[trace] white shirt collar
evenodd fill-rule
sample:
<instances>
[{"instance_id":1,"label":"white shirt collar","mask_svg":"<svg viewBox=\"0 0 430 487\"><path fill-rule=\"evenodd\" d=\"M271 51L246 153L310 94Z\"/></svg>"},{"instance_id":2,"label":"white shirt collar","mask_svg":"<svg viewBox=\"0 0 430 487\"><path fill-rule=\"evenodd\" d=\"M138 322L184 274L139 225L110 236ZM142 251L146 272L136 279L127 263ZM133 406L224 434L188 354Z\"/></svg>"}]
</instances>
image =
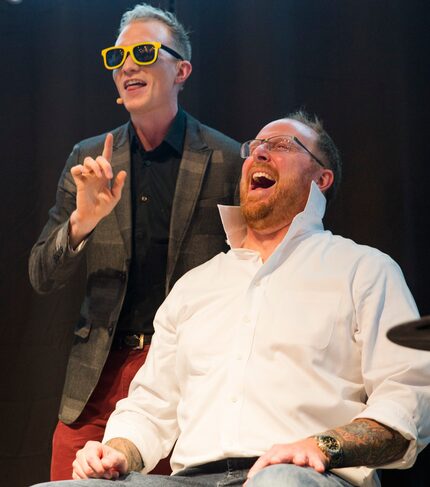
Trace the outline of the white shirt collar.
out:
<instances>
[{"instance_id":1,"label":"white shirt collar","mask_svg":"<svg viewBox=\"0 0 430 487\"><path fill-rule=\"evenodd\" d=\"M319 189L315 182L312 181L308 199L304 210L295 216L287 233L290 239L294 234L303 233L309 229L322 227L321 221L325 213L326 205L326 200L323 194ZM227 238L227 242L232 249L236 248L240 248L246 236L246 223L239 206L218 205L221 219Z\"/></svg>"}]
</instances>

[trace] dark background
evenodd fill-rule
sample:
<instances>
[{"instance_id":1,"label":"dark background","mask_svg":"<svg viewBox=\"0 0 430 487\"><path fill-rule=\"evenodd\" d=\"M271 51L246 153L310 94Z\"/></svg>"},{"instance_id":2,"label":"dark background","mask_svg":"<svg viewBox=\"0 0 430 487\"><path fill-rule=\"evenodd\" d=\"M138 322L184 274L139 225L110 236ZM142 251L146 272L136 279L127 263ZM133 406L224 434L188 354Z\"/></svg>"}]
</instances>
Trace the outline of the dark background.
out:
<instances>
[{"instance_id":1,"label":"dark background","mask_svg":"<svg viewBox=\"0 0 430 487\"><path fill-rule=\"evenodd\" d=\"M183 106L198 119L240 140L252 139L264 124L302 106L320 116L340 147L344 161L344 180L339 196L328 213L326 224L332 231L388 252L401 266L423 316L430 313L429 286L430 257L428 252L429 108L424 102L429 88L429 3L425 0L178 0L151 2L160 7L175 9L181 21L191 30L194 72L181 96ZM51 433L55 424L72 329L80 300L79 281L48 297L36 296L28 283L27 266L29 252L47 218L47 211L53 203L57 180L74 142L111 129L127 120L127 112L115 103L116 95L111 75L103 69L100 50L114 43L121 13L137 2L126 0L25 0L17 4L0 0L0 57L2 61L0 81L1 163L0 404L1 431L0 452L0 486L22 487L48 478ZM412 470L383 474L383 485L424 486L424 465L430 458L426 449Z\"/></svg>"}]
</instances>

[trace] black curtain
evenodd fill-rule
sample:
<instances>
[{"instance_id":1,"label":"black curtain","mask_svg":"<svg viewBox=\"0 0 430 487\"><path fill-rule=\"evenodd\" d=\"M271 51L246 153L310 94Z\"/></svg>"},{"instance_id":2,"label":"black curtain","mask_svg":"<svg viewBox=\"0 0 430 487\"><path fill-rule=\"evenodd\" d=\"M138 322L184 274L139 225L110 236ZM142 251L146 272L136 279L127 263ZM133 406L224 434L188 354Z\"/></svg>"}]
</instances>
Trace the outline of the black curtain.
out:
<instances>
[{"instance_id":1,"label":"black curtain","mask_svg":"<svg viewBox=\"0 0 430 487\"><path fill-rule=\"evenodd\" d=\"M430 265L427 184L429 180L426 97L428 89L429 47L428 43L429 5L425 0L173 0L149 2L175 11L191 32L194 71L181 96L182 105L197 118L242 141L254 136L265 123L301 107L318 114L340 147L344 161L344 180L338 197L329 210L325 223L332 231L376 247L391 255L401 266L422 314L430 314L429 285ZM100 49L113 44L121 14L138 1L120 0L0 0L1 118L1 241L0 414L3 440L0 444L1 485L22 487L48 478L51 434L55 423L72 331L82 293L82 276L54 295L40 297L33 292L28 281L27 266L29 252L47 218L47 210L53 204L57 180L74 142L110 129L127 120L127 112L115 104L116 94L111 77L102 66ZM429 455L426 449L412 470L395 473L396 485L424 486L424 464ZM394 479L392 472L384 472L383 483L388 486Z\"/></svg>"}]
</instances>

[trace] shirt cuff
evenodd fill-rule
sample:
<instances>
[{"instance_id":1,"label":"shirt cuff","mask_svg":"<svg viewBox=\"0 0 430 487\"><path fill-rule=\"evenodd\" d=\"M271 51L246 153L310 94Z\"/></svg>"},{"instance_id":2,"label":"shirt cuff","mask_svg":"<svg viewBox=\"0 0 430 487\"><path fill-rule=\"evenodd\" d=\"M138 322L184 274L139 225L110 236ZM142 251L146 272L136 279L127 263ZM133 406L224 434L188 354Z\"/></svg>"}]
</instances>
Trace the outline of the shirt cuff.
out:
<instances>
[{"instance_id":1,"label":"shirt cuff","mask_svg":"<svg viewBox=\"0 0 430 487\"><path fill-rule=\"evenodd\" d=\"M384 400L371 405L353 419L371 419L391 428L398 432L409 441L409 445L403 456L398 460L389 464L378 466L378 468L394 468L403 469L411 467L415 461L418 453L417 441L418 435L416 424L406 410L396 402L389 400Z\"/></svg>"},{"instance_id":2,"label":"shirt cuff","mask_svg":"<svg viewBox=\"0 0 430 487\"><path fill-rule=\"evenodd\" d=\"M88 240L88 238L86 238L80 242L80 243L74 250L70 243L70 237L68 233L67 238L67 248L69 253L74 254L78 254L85 246Z\"/></svg>"},{"instance_id":3,"label":"shirt cuff","mask_svg":"<svg viewBox=\"0 0 430 487\"><path fill-rule=\"evenodd\" d=\"M68 253L72 255L76 255L80 253L83 250L87 243L92 232L85 238L81 241L75 249L71 246L70 239L70 225L68 221L67 226L67 249Z\"/></svg>"}]
</instances>

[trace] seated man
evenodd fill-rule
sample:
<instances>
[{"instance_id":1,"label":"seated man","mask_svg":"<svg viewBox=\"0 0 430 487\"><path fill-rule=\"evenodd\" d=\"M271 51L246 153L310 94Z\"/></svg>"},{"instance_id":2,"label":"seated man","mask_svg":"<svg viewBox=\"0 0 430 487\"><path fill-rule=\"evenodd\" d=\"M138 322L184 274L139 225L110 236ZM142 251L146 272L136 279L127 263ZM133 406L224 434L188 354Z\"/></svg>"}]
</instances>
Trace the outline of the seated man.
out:
<instances>
[{"instance_id":1,"label":"seated man","mask_svg":"<svg viewBox=\"0 0 430 487\"><path fill-rule=\"evenodd\" d=\"M40 485L81 487L116 486L239 486L246 482L247 487L272 486L377 486L379 482L374 467L408 468L430 438L430 354L393 345L386 337L387 330L395 324L415 319L419 314L398 265L385 254L323 230L322 220L327 202L340 182L340 160L338 151L319 121L299 112L266 125L255 139L242 144L241 208L219 207L231 250L188 272L175 286L155 316L155 334L147 360L132 382L128 398L119 401L108 422L103 443L89 442L78 453L73 465L75 480ZM145 476L175 445L171 459L173 476Z\"/></svg>"}]
</instances>

